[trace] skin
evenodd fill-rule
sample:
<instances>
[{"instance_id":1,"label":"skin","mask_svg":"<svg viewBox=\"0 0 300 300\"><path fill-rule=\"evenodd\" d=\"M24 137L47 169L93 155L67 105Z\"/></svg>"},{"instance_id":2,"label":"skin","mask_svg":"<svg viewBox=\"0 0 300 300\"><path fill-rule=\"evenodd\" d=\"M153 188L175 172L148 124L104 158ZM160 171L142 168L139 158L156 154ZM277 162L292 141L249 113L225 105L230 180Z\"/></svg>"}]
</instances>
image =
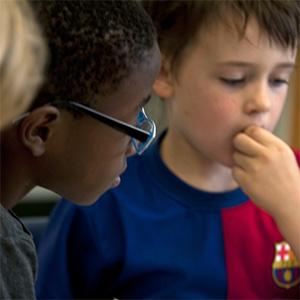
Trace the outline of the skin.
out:
<instances>
[{"instance_id":1,"label":"skin","mask_svg":"<svg viewBox=\"0 0 300 300\"><path fill-rule=\"evenodd\" d=\"M280 117L287 95L289 79L295 65L296 51L290 48L286 49L275 43L270 43L269 38L260 30L255 20L249 19L244 38L240 39L233 26L231 30L221 24L217 24L204 32L199 32L195 42L187 46L183 53L181 62L176 72L172 71L167 58L163 58L163 65L154 87L157 94L166 102L169 120L169 129L161 147L162 158L168 167L181 179L196 188L214 192L228 191L240 186L254 201L259 206L266 210L273 216L286 238L293 246L299 258L300 245L294 242L299 234L294 230L298 227L300 201L299 197L300 177L296 161L290 148L271 133ZM287 218L291 219L288 233L283 228ZM286 195L291 195L288 200Z\"/></svg>"},{"instance_id":2,"label":"skin","mask_svg":"<svg viewBox=\"0 0 300 300\"><path fill-rule=\"evenodd\" d=\"M29 191L37 185L47 188L76 203L84 205L94 203L102 193L119 182L118 176L126 169L126 157L134 153L128 136L85 115L76 119L69 111L49 106L45 106L37 109L21 122L18 127L12 127L1 135L3 149L1 158L3 162L1 182L1 202L6 207L11 207ZM153 83L160 66L160 55L157 45L151 51L149 60L139 65L120 85L114 92L104 98L96 95L97 104L93 108L104 113L134 125L139 110L151 92Z\"/></svg>"}]
</instances>

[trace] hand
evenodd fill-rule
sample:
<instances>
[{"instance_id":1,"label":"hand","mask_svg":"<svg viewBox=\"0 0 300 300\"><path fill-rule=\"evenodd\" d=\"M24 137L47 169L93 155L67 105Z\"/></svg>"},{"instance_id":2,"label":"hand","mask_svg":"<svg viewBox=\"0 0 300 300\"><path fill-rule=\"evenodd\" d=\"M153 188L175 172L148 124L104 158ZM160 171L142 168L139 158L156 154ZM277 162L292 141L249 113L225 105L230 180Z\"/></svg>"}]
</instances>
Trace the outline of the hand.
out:
<instances>
[{"instance_id":1,"label":"hand","mask_svg":"<svg viewBox=\"0 0 300 300\"><path fill-rule=\"evenodd\" d=\"M295 215L295 212L299 217L300 207L300 172L294 155L291 149L281 140L269 132L257 126L249 126L245 131L236 135L233 142L236 150L233 156L234 166L232 171L234 177L246 194L250 196L254 203L272 215L274 219L278 222L284 217Z\"/></svg>"}]
</instances>

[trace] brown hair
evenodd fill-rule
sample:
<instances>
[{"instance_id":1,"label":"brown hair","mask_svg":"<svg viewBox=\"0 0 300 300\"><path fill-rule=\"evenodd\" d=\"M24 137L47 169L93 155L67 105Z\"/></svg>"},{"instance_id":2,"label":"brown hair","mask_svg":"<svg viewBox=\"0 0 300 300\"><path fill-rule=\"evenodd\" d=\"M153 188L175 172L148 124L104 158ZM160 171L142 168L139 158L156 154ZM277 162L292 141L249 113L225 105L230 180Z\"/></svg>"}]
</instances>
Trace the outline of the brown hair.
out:
<instances>
[{"instance_id":1,"label":"brown hair","mask_svg":"<svg viewBox=\"0 0 300 300\"><path fill-rule=\"evenodd\" d=\"M27 108L34 97L37 90L43 79L43 71L46 59L46 47L37 23L36 22L31 9L26 0L6 0L1 1L0 20L0 118L0 128L9 123L14 118L21 113Z\"/></svg>"},{"instance_id":2,"label":"brown hair","mask_svg":"<svg viewBox=\"0 0 300 300\"><path fill-rule=\"evenodd\" d=\"M300 0L270 0L266 1L252 0L235 0L231 1L223 0L217 0L177 1L167 1L159 0L155 1L143 0L143 6L150 15L156 27L158 36L158 41L163 55L170 60L171 68L176 69L180 63L183 51L187 45L191 43L199 30L206 29L216 23L216 19L226 25L230 25L232 21L242 38L246 27L250 17L254 17L257 21L262 31L268 35L270 40L286 48L291 47L296 48L300 38ZM237 16L237 18L229 18L233 16Z\"/></svg>"}]
</instances>

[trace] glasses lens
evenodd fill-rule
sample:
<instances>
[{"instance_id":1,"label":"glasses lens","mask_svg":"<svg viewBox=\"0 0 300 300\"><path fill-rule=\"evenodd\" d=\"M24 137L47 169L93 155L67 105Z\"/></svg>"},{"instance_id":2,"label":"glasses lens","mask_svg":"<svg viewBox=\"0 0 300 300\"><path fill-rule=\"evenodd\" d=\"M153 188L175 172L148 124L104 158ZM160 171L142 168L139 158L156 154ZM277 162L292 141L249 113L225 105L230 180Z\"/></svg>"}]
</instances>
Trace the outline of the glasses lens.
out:
<instances>
[{"instance_id":1,"label":"glasses lens","mask_svg":"<svg viewBox=\"0 0 300 300\"><path fill-rule=\"evenodd\" d=\"M142 109L138 116L137 121L137 127L138 127L150 133L149 138L144 142L139 141L135 139L132 140L133 145L135 149L138 154L142 154L149 146L154 139L156 135L156 128L155 124L152 120L148 118L144 111L144 109Z\"/></svg>"}]
</instances>

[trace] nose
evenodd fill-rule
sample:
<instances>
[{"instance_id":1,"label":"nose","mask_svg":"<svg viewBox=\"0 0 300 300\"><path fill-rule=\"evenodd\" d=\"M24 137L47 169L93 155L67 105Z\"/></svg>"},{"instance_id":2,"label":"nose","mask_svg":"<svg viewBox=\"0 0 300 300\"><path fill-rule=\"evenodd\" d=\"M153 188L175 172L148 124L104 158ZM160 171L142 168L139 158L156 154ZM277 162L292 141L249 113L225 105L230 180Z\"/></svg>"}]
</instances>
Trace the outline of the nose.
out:
<instances>
[{"instance_id":1,"label":"nose","mask_svg":"<svg viewBox=\"0 0 300 300\"><path fill-rule=\"evenodd\" d=\"M134 155L136 152L134 147L131 141L130 141L128 145L127 151L126 152L126 156L128 157Z\"/></svg>"},{"instance_id":2,"label":"nose","mask_svg":"<svg viewBox=\"0 0 300 300\"><path fill-rule=\"evenodd\" d=\"M249 93L248 98L245 104L245 110L247 114L251 114L264 113L269 111L271 107L272 102L271 95L272 97L271 92L266 84L257 84L254 88L249 90Z\"/></svg>"}]
</instances>

